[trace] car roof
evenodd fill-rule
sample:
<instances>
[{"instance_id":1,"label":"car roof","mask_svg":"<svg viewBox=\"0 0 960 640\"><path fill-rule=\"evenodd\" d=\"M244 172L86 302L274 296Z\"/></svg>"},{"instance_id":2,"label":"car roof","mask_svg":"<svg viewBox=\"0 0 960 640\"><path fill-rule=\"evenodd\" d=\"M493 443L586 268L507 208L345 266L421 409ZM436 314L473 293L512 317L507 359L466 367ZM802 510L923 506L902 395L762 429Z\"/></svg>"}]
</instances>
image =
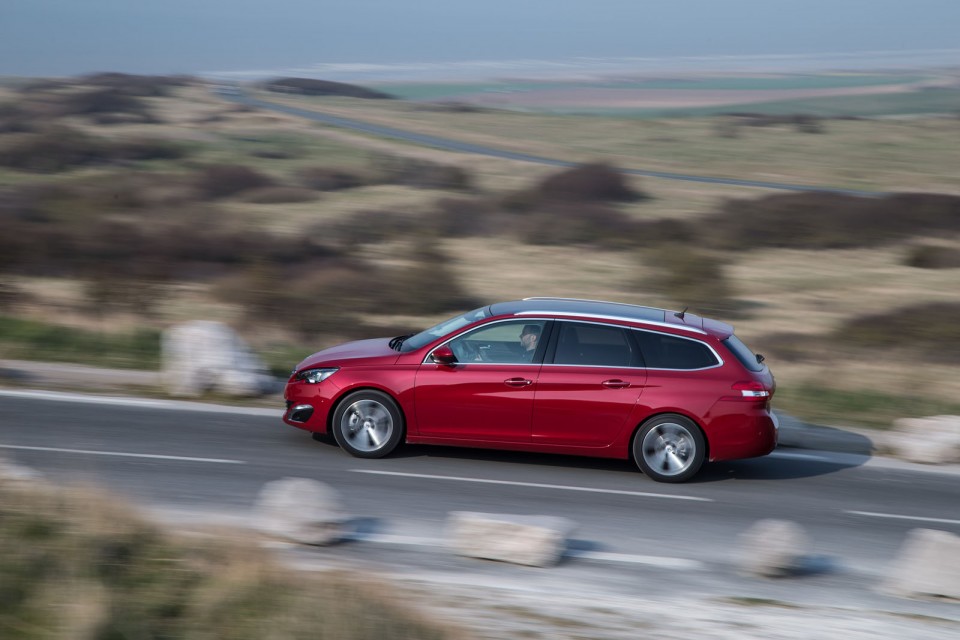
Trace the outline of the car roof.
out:
<instances>
[{"instance_id":1,"label":"car roof","mask_svg":"<svg viewBox=\"0 0 960 640\"><path fill-rule=\"evenodd\" d=\"M505 315L561 315L575 317L587 317L653 324L679 329L685 329L700 333L709 333L722 338L733 334L733 326L690 313L680 313L660 308L605 301L568 298L532 297L519 300L497 303L490 306L491 313L496 316Z\"/></svg>"}]
</instances>

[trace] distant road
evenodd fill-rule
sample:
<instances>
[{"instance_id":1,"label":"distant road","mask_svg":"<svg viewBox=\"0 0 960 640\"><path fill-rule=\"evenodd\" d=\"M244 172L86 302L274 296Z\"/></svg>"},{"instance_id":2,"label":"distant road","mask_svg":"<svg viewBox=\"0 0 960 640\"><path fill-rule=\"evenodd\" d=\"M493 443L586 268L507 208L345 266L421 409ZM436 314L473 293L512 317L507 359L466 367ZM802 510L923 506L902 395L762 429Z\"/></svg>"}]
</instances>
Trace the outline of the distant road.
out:
<instances>
[{"instance_id":1,"label":"distant road","mask_svg":"<svg viewBox=\"0 0 960 640\"><path fill-rule=\"evenodd\" d=\"M239 91L221 89L218 93L222 98L254 108L274 111L323 123L332 126L405 141L444 150L482 155L517 161L562 167L573 167L580 163L570 161L543 157L403 130L271 102L251 97ZM883 192L838 188L827 186L804 185L676 173L626 168L617 168L624 174L672 180L796 192L826 192L868 197L879 197L887 194Z\"/></svg>"}]
</instances>

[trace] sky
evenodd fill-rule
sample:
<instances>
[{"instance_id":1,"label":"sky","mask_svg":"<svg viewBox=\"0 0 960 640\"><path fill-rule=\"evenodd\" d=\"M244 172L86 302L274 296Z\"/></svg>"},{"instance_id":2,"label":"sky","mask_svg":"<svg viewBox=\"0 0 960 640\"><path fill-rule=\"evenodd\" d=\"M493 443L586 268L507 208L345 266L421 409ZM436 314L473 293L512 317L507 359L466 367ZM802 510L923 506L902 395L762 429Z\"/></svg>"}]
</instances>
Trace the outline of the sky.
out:
<instances>
[{"instance_id":1,"label":"sky","mask_svg":"<svg viewBox=\"0 0 960 640\"><path fill-rule=\"evenodd\" d=\"M836 57L884 64L930 58L934 62L960 64L960 0L0 0L0 75L59 76L101 71L161 74L268 74L277 70L358 74L391 67L439 71L448 67L485 72L503 65L572 64L601 60L647 60L652 65L684 60L741 61L774 57L783 60Z\"/></svg>"}]
</instances>

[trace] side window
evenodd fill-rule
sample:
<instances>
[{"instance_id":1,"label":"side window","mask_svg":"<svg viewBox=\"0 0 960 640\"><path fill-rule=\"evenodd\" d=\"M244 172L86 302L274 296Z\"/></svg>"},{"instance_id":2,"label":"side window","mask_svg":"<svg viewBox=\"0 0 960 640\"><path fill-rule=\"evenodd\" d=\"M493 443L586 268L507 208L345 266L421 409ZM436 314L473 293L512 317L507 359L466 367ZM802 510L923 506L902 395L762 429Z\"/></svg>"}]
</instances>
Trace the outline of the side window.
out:
<instances>
[{"instance_id":1,"label":"side window","mask_svg":"<svg viewBox=\"0 0 960 640\"><path fill-rule=\"evenodd\" d=\"M543 333L547 321L539 320L500 322L471 331L452 340L449 345L460 363L480 362L506 364L518 364L536 362L540 344L540 337Z\"/></svg>"},{"instance_id":2,"label":"side window","mask_svg":"<svg viewBox=\"0 0 960 640\"><path fill-rule=\"evenodd\" d=\"M640 361L628 338L626 331L620 327L583 323L561 322L555 354L553 360L554 364L594 366L640 366Z\"/></svg>"},{"instance_id":3,"label":"side window","mask_svg":"<svg viewBox=\"0 0 960 640\"><path fill-rule=\"evenodd\" d=\"M719 360L708 346L698 341L650 331L634 331L633 335L636 339L640 347L646 367L656 369L669 369L690 370L710 367L719 364Z\"/></svg>"}]
</instances>

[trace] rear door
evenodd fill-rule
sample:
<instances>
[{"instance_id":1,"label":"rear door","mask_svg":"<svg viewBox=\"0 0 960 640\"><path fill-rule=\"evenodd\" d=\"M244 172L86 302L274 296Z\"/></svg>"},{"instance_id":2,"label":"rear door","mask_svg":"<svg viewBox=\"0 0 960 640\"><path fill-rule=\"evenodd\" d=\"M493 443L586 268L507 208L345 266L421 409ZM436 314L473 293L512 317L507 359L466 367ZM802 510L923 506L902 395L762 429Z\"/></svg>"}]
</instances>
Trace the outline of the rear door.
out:
<instances>
[{"instance_id":1,"label":"rear door","mask_svg":"<svg viewBox=\"0 0 960 640\"><path fill-rule=\"evenodd\" d=\"M602 447L611 444L627 425L627 421L638 401L646 381L646 374L639 351L624 327L599 323L558 321L536 387L533 415L532 440L536 443L575 446Z\"/></svg>"}]
</instances>

